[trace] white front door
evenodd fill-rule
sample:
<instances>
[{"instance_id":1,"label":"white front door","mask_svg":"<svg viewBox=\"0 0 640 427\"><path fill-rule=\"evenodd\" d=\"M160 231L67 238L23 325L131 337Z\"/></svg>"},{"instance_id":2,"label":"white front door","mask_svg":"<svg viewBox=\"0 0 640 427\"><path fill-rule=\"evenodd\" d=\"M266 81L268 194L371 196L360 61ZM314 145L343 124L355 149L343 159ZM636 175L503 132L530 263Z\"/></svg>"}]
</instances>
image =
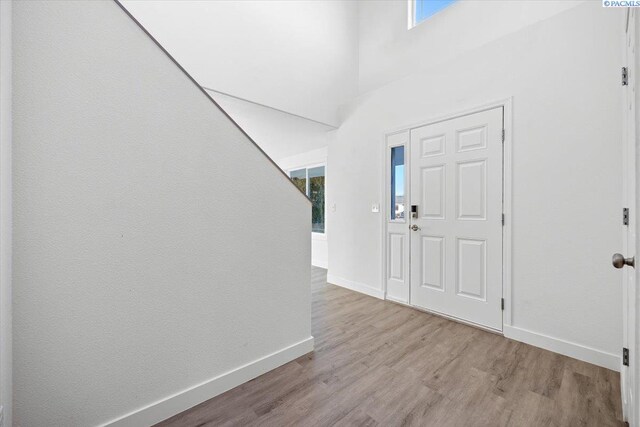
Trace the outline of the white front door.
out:
<instances>
[{"instance_id":1,"label":"white front door","mask_svg":"<svg viewBox=\"0 0 640 427\"><path fill-rule=\"evenodd\" d=\"M629 8L627 17L625 45L627 74L628 78L627 85L622 86L625 111L623 116L624 124L623 161L623 187L624 207L628 208L627 219L622 221L623 243L623 254L615 254L614 259L614 266L622 268L623 312L623 364L621 368L621 385L624 417L630 426L638 426L640 422L638 403L639 362L638 353L640 348L637 338L637 316L638 312L637 285L635 269L624 262L624 258L629 259L636 256L637 242L636 234L638 214L636 198L636 82L635 74L637 68L635 51L637 18L634 8ZM625 350L627 356L625 361L624 354Z\"/></svg>"},{"instance_id":2,"label":"white front door","mask_svg":"<svg viewBox=\"0 0 640 427\"><path fill-rule=\"evenodd\" d=\"M411 232L411 304L426 309L496 330L502 331L502 280L503 108L499 107L413 129L410 135L410 207L409 211ZM410 211L415 207L417 211L415 215Z\"/></svg>"}]
</instances>

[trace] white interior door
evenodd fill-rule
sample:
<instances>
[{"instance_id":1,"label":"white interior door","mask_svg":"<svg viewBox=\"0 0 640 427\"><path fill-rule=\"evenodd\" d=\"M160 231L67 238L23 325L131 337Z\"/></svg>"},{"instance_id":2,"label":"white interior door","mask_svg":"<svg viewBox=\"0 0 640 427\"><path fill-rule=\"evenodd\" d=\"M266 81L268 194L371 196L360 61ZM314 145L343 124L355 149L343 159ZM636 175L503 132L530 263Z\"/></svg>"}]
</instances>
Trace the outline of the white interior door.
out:
<instances>
[{"instance_id":1,"label":"white interior door","mask_svg":"<svg viewBox=\"0 0 640 427\"><path fill-rule=\"evenodd\" d=\"M502 233L503 107L484 111L413 129L410 136L410 203L417 208L416 218L411 217L411 305L447 315L496 330L502 330Z\"/></svg>"},{"instance_id":2,"label":"white interior door","mask_svg":"<svg viewBox=\"0 0 640 427\"><path fill-rule=\"evenodd\" d=\"M623 85L624 112L624 133L623 156L624 180L623 184L624 206L628 208L627 221L623 221L623 254L614 255L614 266L622 269L623 309L623 366L621 366L621 381L623 409L625 419L631 427L640 425L640 417L638 413L638 380L639 369L637 329L638 298L635 268L628 265L631 258L636 256L637 242L636 234L637 226L638 210L636 196L636 139L636 82L635 73L637 68L635 48L637 19L635 9L631 8L628 12L626 26L625 43L627 74L627 85ZM624 357L625 350L628 356Z\"/></svg>"}]
</instances>

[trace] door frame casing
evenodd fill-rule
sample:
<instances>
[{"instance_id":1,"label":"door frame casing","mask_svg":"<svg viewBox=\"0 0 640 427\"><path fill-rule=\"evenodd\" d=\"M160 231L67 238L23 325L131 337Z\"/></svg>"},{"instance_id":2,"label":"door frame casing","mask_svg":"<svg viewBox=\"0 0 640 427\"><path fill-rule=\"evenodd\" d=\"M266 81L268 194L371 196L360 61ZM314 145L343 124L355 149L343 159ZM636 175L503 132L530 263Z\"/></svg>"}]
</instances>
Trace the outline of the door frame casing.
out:
<instances>
[{"instance_id":1,"label":"door frame casing","mask_svg":"<svg viewBox=\"0 0 640 427\"><path fill-rule=\"evenodd\" d=\"M503 314L503 332L505 326L512 326L513 313L512 288L512 253L513 249L512 238L512 181L513 165L512 161L513 131L513 96L441 115L435 116L425 120L390 129L383 133L381 144L381 190L380 197L382 201L380 210L382 221L380 242L381 246L382 286L384 300L397 301L387 298L388 250L387 242L389 206L387 186L390 178L387 161L389 148L386 139L391 135L405 132L409 132L413 129L497 108L503 107L503 127L505 134L503 145L503 165L502 180L504 224L502 228L502 294L505 302ZM405 195L410 194L410 161L410 137L405 146ZM411 305L410 288L408 305L423 311L429 311ZM410 262L410 256L408 256L406 262ZM498 331L491 329L492 333Z\"/></svg>"},{"instance_id":2,"label":"door frame casing","mask_svg":"<svg viewBox=\"0 0 640 427\"><path fill-rule=\"evenodd\" d=\"M640 201L638 197L638 152L637 135L638 121L637 82L636 74L640 68L639 55L637 51L638 29L638 17L635 9L627 8L624 21L625 29L623 36L623 64L628 69L628 80L626 85L622 85L623 123L623 195L622 206L631 209L630 223L622 226L622 246L625 256L638 256L640 250L638 228ZM640 421L640 362L638 356L640 349L640 342L637 323L640 306L638 287L640 276L637 272L631 277L629 267L624 267L621 281L622 287L623 339L622 346L629 350L629 366L620 365L623 419L631 425L637 425ZM635 392L635 396L629 396L630 389ZM628 329L633 325L632 331Z\"/></svg>"}]
</instances>

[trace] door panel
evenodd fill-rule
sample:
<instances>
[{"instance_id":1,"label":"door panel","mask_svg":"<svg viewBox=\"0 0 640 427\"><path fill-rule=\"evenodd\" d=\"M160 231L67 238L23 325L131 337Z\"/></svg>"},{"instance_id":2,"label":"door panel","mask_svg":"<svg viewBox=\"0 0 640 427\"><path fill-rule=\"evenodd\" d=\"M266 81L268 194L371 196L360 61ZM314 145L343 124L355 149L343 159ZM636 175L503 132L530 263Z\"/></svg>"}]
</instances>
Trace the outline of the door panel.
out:
<instances>
[{"instance_id":1,"label":"door panel","mask_svg":"<svg viewBox=\"0 0 640 427\"><path fill-rule=\"evenodd\" d=\"M410 232L411 248L411 304L497 330L502 330L502 155L503 111L501 107L418 128L412 130L410 136L410 174L411 178L410 203L417 206L417 218L412 218L410 223L418 228Z\"/></svg>"},{"instance_id":2,"label":"door panel","mask_svg":"<svg viewBox=\"0 0 640 427\"><path fill-rule=\"evenodd\" d=\"M422 178L421 183L423 191L422 192L421 204L424 208L422 209L423 213L422 217L426 219L444 219L446 182L445 173L445 165L435 165L437 166L426 167L421 169L422 173Z\"/></svg>"},{"instance_id":3,"label":"door panel","mask_svg":"<svg viewBox=\"0 0 640 427\"><path fill-rule=\"evenodd\" d=\"M421 149L422 157L427 157L439 155L444 153L445 135L437 135L421 140Z\"/></svg>"},{"instance_id":4,"label":"door panel","mask_svg":"<svg viewBox=\"0 0 640 427\"><path fill-rule=\"evenodd\" d=\"M385 147L385 191L386 195L385 200L388 204L388 214L385 220L386 224L386 251L385 255L386 269L385 279L386 283L386 298L405 303L409 303L409 255L410 251L408 221L404 209L407 171L406 147L409 141L409 130L399 133L387 135ZM402 153L404 170L397 167L401 159L393 158L393 149L403 147ZM395 154L400 156L400 150Z\"/></svg>"},{"instance_id":5,"label":"door panel","mask_svg":"<svg viewBox=\"0 0 640 427\"><path fill-rule=\"evenodd\" d=\"M437 236L429 236L421 235L422 251L424 255L421 260L423 262L422 271L422 281L421 286L444 292L444 277L445 261L444 238Z\"/></svg>"},{"instance_id":6,"label":"door panel","mask_svg":"<svg viewBox=\"0 0 640 427\"><path fill-rule=\"evenodd\" d=\"M458 185L456 190L457 194L457 220L464 220L474 219L479 220L486 220L486 160L482 160L466 162L457 164L457 181Z\"/></svg>"},{"instance_id":7,"label":"door panel","mask_svg":"<svg viewBox=\"0 0 640 427\"><path fill-rule=\"evenodd\" d=\"M404 266L406 261L405 254L405 243L406 237L405 233L389 233L389 275L389 279L404 282L405 275L404 272Z\"/></svg>"},{"instance_id":8,"label":"door panel","mask_svg":"<svg viewBox=\"0 0 640 427\"><path fill-rule=\"evenodd\" d=\"M457 265L456 286L457 295L474 298L484 301L486 301L486 240L479 240L463 239L457 238L458 249L456 261Z\"/></svg>"}]
</instances>

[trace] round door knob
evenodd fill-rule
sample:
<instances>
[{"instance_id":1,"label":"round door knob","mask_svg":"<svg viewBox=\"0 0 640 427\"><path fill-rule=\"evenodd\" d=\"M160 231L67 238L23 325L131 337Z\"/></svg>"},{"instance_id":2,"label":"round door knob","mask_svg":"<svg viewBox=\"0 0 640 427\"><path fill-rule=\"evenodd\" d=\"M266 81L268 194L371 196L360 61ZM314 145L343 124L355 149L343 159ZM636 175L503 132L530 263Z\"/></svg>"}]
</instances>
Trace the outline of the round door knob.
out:
<instances>
[{"instance_id":1,"label":"round door knob","mask_svg":"<svg viewBox=\"0 0 640 427\"><path fill-rule=\"evenodd\" d=\"M627 258L626 258L621 254L617 253L613 255L612 259L612 263L615 268L619 269L625 266L626 265L633 267L635 266L635 257Z\"/></svg>"},{"instance_id":2,"label":"round door knob","mask_svg":"<svg viewBox=\"0 0 640 427\"><path fill-rule=\"evenodd\" d=\"M409 228L414 231L418 231L420 228L416 225L415 224L409 227Z\"/></svg>"}]
</instances>

